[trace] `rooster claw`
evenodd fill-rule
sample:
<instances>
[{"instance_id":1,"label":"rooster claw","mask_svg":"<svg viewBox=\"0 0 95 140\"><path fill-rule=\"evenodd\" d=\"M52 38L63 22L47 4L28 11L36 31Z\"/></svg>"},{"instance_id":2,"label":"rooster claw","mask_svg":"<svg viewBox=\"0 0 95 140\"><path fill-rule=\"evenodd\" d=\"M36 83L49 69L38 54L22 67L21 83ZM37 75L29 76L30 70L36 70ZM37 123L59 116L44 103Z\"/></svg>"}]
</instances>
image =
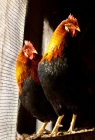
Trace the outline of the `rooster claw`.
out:
<instances>
[{"instance_id":1,"label":"rooster claw","mask_svg":"<svg viewBox=\"0 0 95 140\"><path fill-rule=\"evenodd\" d=\"M40 134L34 134L32 135L25 140L36 140L40 138L41 138L42 135Z\"/></svg>"}]
</instances>

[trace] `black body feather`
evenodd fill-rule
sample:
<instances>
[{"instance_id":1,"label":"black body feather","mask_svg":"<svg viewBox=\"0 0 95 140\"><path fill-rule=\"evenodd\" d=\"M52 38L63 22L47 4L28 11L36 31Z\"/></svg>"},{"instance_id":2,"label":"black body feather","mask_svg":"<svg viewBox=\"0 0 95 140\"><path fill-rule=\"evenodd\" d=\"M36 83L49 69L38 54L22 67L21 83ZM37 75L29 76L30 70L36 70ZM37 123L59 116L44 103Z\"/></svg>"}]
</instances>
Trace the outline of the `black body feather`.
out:
<instances>
[{"instance_id":1,"label":"black body feather","mask_svg":"<svg viewBox=\"0 0 95 140\"><path fill-rule=\"evenodd\" d=\"M89 92L88 89L89 85L89 81L87 81L88 71L88 70L83 61L79 52L78 45L76 39L77 38L72 38L68 41L68 45L67 43L62 55L56 58L51 58L53 59L49 62L46 61L48 60L43 60L38 66L38 73L41 84L44 90L44 92L47 98L51 103L54 109L58 116L60 116L65 113L66 109L70 110L73 114L76 114L81 113L87 116L91 116L90 112L91 113L93 114L94 108L92 100L92 96Z\"/></svg>"},{"instance_id":2,"label":"black body feather","mask_svg":"<svg viewBox=\"0 0 95 140\"><path fill-rule=\"evenodd\" d=\"M42 85L38 85L40 84L34 82L34 80L30 77L29 77L23 81L22 86L22 94L20 95L20 99L24 107L30 112L31 112L32 115L38 119L43 122L46 121L51 121L55 122L57 118L57 116L53 109L51 105L46 98L43 92L43 90L41 86Z\"/></svg>"}]
</instances>

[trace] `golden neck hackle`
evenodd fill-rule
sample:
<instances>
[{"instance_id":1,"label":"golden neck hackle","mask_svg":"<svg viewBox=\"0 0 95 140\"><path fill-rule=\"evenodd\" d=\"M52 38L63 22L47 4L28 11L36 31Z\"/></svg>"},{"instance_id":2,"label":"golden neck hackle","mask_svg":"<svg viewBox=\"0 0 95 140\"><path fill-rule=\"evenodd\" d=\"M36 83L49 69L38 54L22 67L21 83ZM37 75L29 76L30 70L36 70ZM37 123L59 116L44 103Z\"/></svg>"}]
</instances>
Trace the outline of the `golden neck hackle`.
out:
<instances>
[{"instance_id":1,"label":"golden neck hackle","mask_svg":"<svg viewBox=\"0 0 95 140\"><path fill-rule=\"evenodd\" d=\"M65 40L64 36L66 36L66 33L68 32L66 32L64 27L62 23L61 23L54 32L49 43L45 53L41 61L46 60L49 62L52 58L53 56L55 58L59 56L60 54L61 56L62 50L63 50L65 45L63 44L65 44Z\"/></svg>"}]
</instances>

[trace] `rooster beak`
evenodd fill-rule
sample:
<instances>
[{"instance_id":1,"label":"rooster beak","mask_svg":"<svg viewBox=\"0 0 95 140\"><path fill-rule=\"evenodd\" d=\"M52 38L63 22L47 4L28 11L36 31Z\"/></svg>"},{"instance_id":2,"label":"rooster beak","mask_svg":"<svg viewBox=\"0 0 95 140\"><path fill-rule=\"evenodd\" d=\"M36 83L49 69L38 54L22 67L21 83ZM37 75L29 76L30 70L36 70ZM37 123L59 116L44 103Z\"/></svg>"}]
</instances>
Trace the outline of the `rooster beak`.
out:
<instances>
[{"instance_id":1,"label":"rooster beak","mask_svg":"<svg viewBox=\"0 0 95 140\"><path fill-rule=\"evenodd\" d=\"M31 52L34 53L38 54L38 53L35 49Z\"/></svg>"},{"instance_id":2,"label":"rooster beak","mask_svg":"<svg viewBox=\"0 0 95 140\"><path fill-rule=\"evenodd\" d=\"M80 28L78 27L76 27L76 30L80 32Z\"/></svg>"}]
</instances>

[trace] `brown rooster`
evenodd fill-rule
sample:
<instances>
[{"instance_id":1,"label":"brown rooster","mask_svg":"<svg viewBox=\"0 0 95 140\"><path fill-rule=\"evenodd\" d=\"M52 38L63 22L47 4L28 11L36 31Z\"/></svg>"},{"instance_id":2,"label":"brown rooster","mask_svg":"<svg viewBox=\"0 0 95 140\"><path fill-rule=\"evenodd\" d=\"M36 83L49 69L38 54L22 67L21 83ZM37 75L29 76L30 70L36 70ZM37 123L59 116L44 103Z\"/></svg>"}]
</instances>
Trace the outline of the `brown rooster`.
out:
<instances>
[{"instance_id":1,"label":"brown rooster","mask_svg":"<svg viewBox=\"0 0 95 140\"><path fill-rule=\"evenodd\" d=\"M55 30L52 36L45 53L44 53L43 57L38 65L38 72L39 78L45 94L48 100L49 100L53 107L57 115L59 116L51 134L52 135L57 134L61 121L64 116L66 109L70 110L73 114L73 115L70 127L67 132L71 132L74 130L75 122L78 113L82 112L83 113L87 113L90 111L90 107L92 107L87 103L90 102L90 95L86 87L85 81L85 77L81 66L81 61L77 43L75 43L77 38L75 37L80 29L78 24L78 20L72 15L70 14L67 19L62 21Z\"/></svg>"},{"instance_id":2,"label":"brown rooster","mask_svg":"<svg viewBox=\"0 0 95 140\"><path fill-rule=\"evenodd\" d=\"M41 121L44 122L42 126L38 132L34 135L32 136L38 136L42 134L45 130L45 128L47 124L50 120L52 121L56 121L57 117L56 113L54 112L53 108L46 98L42 88L40 84L40 83L37 72L38 64L38 63L41 59L43 57L39 55L30 41L25 41L25 44L19 53L17 58L16 65L16 78L19 89L19 97L21 101L21 102L26 109L31 112L32 115Z\"/></svg>"}]
</instances>

